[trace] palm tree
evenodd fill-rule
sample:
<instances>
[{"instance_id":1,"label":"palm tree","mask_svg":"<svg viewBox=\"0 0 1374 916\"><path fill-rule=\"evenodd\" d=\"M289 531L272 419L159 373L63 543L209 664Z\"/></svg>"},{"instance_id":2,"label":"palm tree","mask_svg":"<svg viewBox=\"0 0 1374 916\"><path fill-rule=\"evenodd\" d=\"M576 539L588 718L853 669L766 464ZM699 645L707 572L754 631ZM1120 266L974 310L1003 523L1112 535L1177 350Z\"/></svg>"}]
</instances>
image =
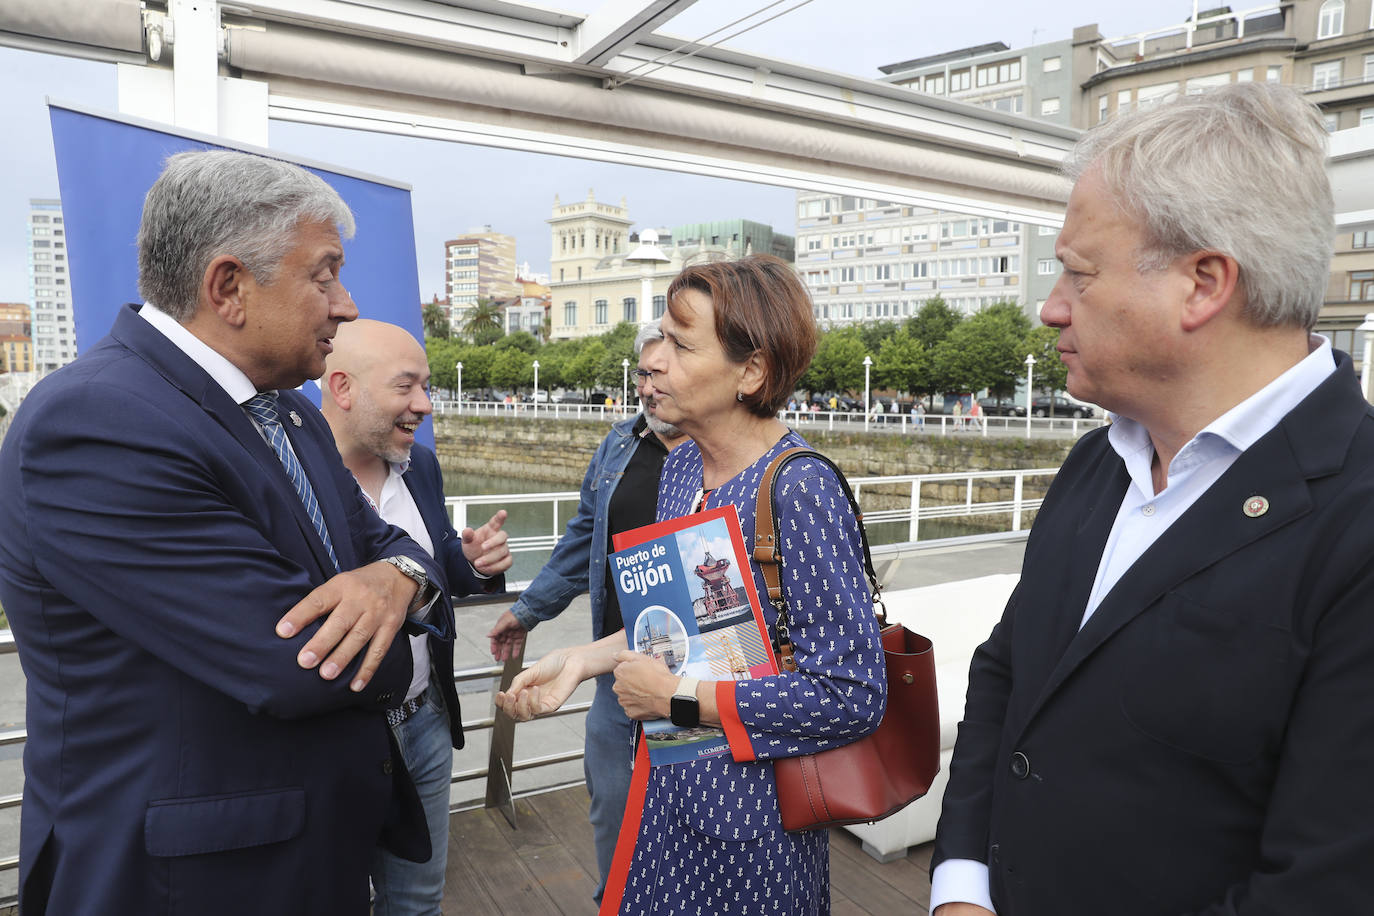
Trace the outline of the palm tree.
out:
<instances>
[{"instance_id":1,"label":"palm tree","mask_svg":"<svg viewBox=\"0 0 1374 916\"><path fill-rule=\"evenodd\" d=\"M490 343L502 336L504 331L504 314L505 304L495 300L479 298L473 306L465 312L461 332L476 344Z\"/></svg>"}]
</instances>

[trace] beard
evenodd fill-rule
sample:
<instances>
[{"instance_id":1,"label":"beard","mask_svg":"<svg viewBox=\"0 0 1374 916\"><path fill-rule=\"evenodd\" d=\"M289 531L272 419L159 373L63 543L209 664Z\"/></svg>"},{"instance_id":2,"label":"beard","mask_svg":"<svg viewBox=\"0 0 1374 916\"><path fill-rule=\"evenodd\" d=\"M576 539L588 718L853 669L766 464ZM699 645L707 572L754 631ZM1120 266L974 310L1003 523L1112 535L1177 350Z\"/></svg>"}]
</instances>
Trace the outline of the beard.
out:
<instances>
[{"instance_id":1,"label":"beard","mask_svg":"<svg viewBox=\"0 0 1374 916\"><path fill-rule=\"evenodd\" d=\"M358 441L365 450L393 464L404 464L410 459L410 446L396 443L394 437L398 422L420 422L424 417L416 416L390 416L378 408L370 396L365 393L359 397L358 425L356 433Z\"/></svg>"}]
</instances>

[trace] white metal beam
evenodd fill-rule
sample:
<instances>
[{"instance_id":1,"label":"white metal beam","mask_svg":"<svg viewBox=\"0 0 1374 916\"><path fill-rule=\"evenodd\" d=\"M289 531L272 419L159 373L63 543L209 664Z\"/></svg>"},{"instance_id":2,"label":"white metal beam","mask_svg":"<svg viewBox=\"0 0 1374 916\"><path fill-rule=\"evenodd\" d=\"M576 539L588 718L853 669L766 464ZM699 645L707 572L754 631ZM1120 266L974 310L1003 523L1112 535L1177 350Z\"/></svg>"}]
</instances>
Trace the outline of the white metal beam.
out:
<instances>
[{"instance_id":1,"label":"white metal beam","mask_svg":"<svg viewBox=\"0 0 1374 916\"><path fill-rule=\"evenodd\" d=\"M668 21L694 4L697 0L603 0L599 8L585 19L574 31L572 59L576 63L593 66L603 66L625 47L637 43L643 35L650 33L659 25Z\"/></svg>"},{"instance_id":2,"label":"white metal beam","mask_svg":"<svg viewBox=\"0 0 1374 916\"><path fill-rule=\"evenodd\" d=\"M168 22L172 27L173 59L173 99L174 123L179 127L213 135L219 133L218 92L218 57L220 34L218 0L168 0Z\"/></svg>"}]
</instances>

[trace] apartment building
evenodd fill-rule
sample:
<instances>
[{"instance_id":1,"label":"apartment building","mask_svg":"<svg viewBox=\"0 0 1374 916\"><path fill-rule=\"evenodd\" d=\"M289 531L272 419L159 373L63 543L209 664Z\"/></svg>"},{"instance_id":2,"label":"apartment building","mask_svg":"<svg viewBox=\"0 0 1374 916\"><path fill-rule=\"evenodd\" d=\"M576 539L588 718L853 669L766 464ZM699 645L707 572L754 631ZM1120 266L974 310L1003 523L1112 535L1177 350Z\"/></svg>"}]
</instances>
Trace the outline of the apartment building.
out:
<instances>
[{"instance_id":1,"label":"apartment building","mask_svg":"<svg viewBox=\"0 0 1374 916\"><path fill-rule=\"evenodd\" d=\"M466 325L467 314L478 300L504 301L520 297L522 290L516 275L516 242L514 237L493 231L491 225L468 231L463 237L445 242L445 297L449 305L451 325L456 329Z\"/></svg>"},{"instance_id":2,"label":"apartment building","mask_svg":"<svg viewBox=\"0 0 1374 916\"><path fill-rule=\"evenodd\" d=\"M76 356L76 338L67 260L65 232L60 199L31 199L29 211L29 241L30 297L32 304L32 349L33 369L41 373L52 371L74 360Z\"/></svg>"}]
</instances>

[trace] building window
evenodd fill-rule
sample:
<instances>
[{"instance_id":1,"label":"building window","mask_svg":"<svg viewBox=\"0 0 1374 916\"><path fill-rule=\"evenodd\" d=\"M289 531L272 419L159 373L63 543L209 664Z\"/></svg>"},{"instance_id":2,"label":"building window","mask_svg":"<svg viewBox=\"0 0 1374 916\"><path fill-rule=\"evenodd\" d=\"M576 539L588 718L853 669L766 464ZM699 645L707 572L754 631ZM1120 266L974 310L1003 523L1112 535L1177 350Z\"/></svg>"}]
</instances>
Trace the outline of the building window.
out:
<instances>
[{"instance_id":1,"label":"building window","mask_svg":"<svg viewBox=\"0 0 1374 916\"><path fill-rule=\"evenodd\" d=\"M1159 84L1140 88L1137 92L1137 104L1139 109L1143 110L1154 106L1173 98L1178 94L1179 86L1178 82L1169 82L1171 83Z\"/></svg>"},{"instance_id":2,"label":"building window","mask_svg":"<svg viewBox=\"0 0 1374 916\"><path fill-rule=\"evenodd\" d=\"M1054 276L1057 272L1057 263L1055 259L1041 259L1037 261L1037 274L1041 276Z\"/></svg>"},{"instance_id":3,"label":"building window","mask_svg":"<svg viewBox=\"0 0 1374 916\"><path fill-rule=\"evenodd\" d=\"M1098 114L1097 119L1099 123L1107 118L1109 101L1107 95L1103 94L1098 97Z\"/></svg>"},{"instance_id":4,"label":"building window","mask_svg":"<svg viewBox=\"0 0 1374 916\"><path fill-rule=\"evenodd\" d=\"M1336 60L1313 65L1313 90L1321 90L1335 88L1341 83L1342 60Z\"/></svg>"},{"instance_id":5,"label":"building window","mask_svg":"<svg viewBox=\"0 0 1374 916\"><path fill-rule=\"evenodd\" d=\"M661 319L666 310L666 296L660 295L655 295L652 300L652 316L654 320Z\"/></svg>"},{"instance_id":6,"label":"building window","mask_svg":"<svg viewBox=\"0 0 1374 916\"><path fill-rule=\"evenodd\" d=\"M1342 35L1345 6L1344 0L1327 0L1320 6L1318 29L1318 40Z\"/></svg>"},{"instance_id":7,"label":"building window","mask_svg":"<svg viewBox=\"0 0 1374 916\"><path fill-rule=\"evenodd\" d=\"M623 320L629 322L635 322L638 320L637 315L637 303L635 297L625 297L622 302L623 308Z\"/></svg>"},{"instance_id":8,"label":"building window","mask_svg":"<svg viewBox=\"0 0 1374 916\"><path fill-rule=\"evenodd\" d=\"M931 76L925 78L925 87L924 91L930 94L945 94L945 80L943 75L939 76Z\"/></svg>"},{"instance_id":9,"label":"building window","mask_svg":"<svg viewBox=\"0 0 1374 916\"><path fill-rule=\"evenodd\" d=\"M1349 299L1355 301L1374 301L1374 271L1354 271L1349 274L1350 283L1349 290Z\"/></svg>"},{"instance_id":10,"label":"building window","mask_svg":"<svg viewBox=\"0 0 1374 916\"><path fill-rule=\"evenodd\" d=\"M1374 81L1374 54L1366 54L1363 59L1363 75L1365 82Z\"/></svg>"},{"instance_id":11,"label":"building window","mask_svg":"<svg viewBox=\"0 0 1374 916\"><path fill-rule=\"evenodd\" d=\"M1374 108L1365 108L1360 110L1359 117L1359 126L1363 127L1366 126L1374 125Z\"/></svg>"},{"instance_id":12,"label":"building window","mask_svg":"<svg viewBox=\"0 0 1374 916\"><path fill-rule=\"evenodd\" d=\"M1322 118L1323 124L1325 129L1328 133L1332 133L1339 129L1339 117L1337 113L1323 113Z\"/></svg>"},{"instance_id":13,"label":"building window","mask_svg":"<svg viewBox=\"0 0 1374 916\"><path fill-rule=\"evenodd\" d=\"M564 326L575 326L577 323L577 305L576 301L568 301L564 303Z\"/></svg>"},{"instance_id":14,"label":"building window","mask_svg":"<svg viewBox=\"0 0 1374 916\"><path fill-rule=\"evenodd\" d=\"M1352 238L1352 249L1359 249L1374 248L1374 231L1362 231L1353 233Z\"/></svg>"},{"instance_id":15,"label":"building window","mask_svg":"<svg viewBox=\"0 0 1374 916\"><path fill-rule=\"evenodd\" d=\"M1060 111L1060 99L1057 97L1044 99L1041 101L1040 110L1041 116L1048 116L1057 115Z\"/></svg>"},{"instance_id":16,"label":"building window","mask_svg":"<svg viewBox=\"0 0 1374 916\"><path fill-rule=\"evenodd\" d=\"M1042 65L1042 72L1047 73L1060 71L1062 66L1062 58L1058 56L1050 57L1044 59Z\"/></svg>"},{"instance_id":17,"label":"building window","mask_svg":"<svg viewBox=\"0 0 1374 916\"><path fill-rule=\"evenodd\" d=\"M604 299L599 299L594 301L594 323L598 325L604 325L608 323L608 301Z\"/></svg>"},{"instance_id":18,"label":"building window","mask_svg":"<svg viewBox=\"0 0 1374 916\"><path fill-rule=\"evenodd\" d=\"M970 70L967 69L958 71L951 72L949 76L950 81L949 90L951 93L968 90L972 85L972 79Z\"/></svg>"},{"instance_id":19,"label":"building window","mask_svg":"<svg viewBox=\"0 0 1374 916\"><path fill-rule=\"evenodd\" d=\"M1118 114L1127 113L1131 111L1132 103L1132 91L1129 89L1122 89L1117 94L1117 104L1116 109Z\"/></svg>"},{"instance_id":20,"label":"building window","mask_svg":"<svg viewBox=\"0 0 1374 916\"><path fill-rule=\"evenodd\" d=\"M1253 68L1245 68L1237 71L1235 75L1235 80L1237 83L1248 82L1252 82L1254 77L1254 72Z\"/></svg>"},{"instance_id":21,"label":"building window","mask_svg":"<svg viewBox=\"0 0 1374 916\"><path fill-rule=\"evenodd\" d=\"M1229 85L1231 81L1230 72L1191 78L1186 81L1186 95L1197 95L1209 89Z\"/></svg>"},{"instance_id":22,"label":"building window","mask_svg":"<svg viewBox=\"0 0 1374 916\"><path fill-rule=\"evenodd\" d=\"M1272 65L1266 68L1266 82L1279 83L1282 77L1282 65Z\"/></svg>"}]
</instances>

